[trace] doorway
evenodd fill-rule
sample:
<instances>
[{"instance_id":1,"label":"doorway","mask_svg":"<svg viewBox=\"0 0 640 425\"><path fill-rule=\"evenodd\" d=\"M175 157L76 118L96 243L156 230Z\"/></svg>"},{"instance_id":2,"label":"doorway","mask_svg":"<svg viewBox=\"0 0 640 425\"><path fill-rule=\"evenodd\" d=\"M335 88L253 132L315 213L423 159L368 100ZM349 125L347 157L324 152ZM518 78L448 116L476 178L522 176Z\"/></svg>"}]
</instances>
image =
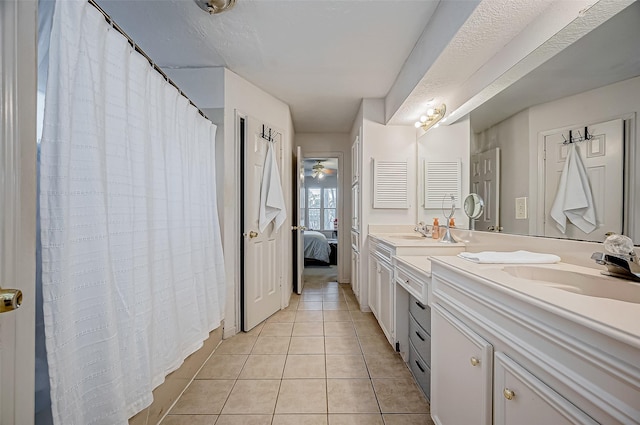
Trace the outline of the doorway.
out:
<instances>
[{"instance_id":1,"label":"doorway","mask_svg":"<svg viewBox=\"0 0 640 425\"><path fill-rule=\"evenodd\" d=\"M305 284L314 283L338 282L338 267L339 259L338 242L340 238L340 224L339 215L341 203L339 197L339 158L327 156L309 156L304 158L303 164L304 174L304 183L301 187L299 211L300 224L304 229L304 242L302 247L304 254L304 264L303 277Z\"/></svg>"}]
</instances>

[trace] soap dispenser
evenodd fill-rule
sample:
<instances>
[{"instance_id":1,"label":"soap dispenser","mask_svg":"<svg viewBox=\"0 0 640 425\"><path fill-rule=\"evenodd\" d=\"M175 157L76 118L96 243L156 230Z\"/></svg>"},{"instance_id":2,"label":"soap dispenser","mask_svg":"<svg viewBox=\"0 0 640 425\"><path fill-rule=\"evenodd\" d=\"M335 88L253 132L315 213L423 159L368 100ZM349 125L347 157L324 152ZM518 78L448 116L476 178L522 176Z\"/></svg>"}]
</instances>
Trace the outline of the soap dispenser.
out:
<instances>
[{"instance_id":1,"label":"soap dispenser","mask_svg":"<svg viewBox=\"0 0 640 425\"><path fill-rule=\"evenodd\" d=\"M439 223L438 218L434 218L432 230L432 239L438 239L440 238L440 234Z\"/></svg>"}]
</instances>

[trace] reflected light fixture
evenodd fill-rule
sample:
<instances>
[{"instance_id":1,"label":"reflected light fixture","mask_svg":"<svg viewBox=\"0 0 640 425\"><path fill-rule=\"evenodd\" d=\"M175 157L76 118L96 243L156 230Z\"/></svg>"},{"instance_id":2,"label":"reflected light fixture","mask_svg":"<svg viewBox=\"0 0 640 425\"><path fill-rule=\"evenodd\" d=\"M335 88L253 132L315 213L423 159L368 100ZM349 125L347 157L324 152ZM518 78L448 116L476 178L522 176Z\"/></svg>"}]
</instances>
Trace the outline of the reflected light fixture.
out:
<instances>
[{"instance_id":1,"label":"reflected light fixture","mask_svg":"<svg viewBox=\"0 0 640 425\"><path fill-rule=\"evenodd\" d=\"M443 104L439 107L435 108L431 108L427 111L426 115L422 115L419 120L415 124L415 128L421 128L426 131L437 124L444 116L446 112L446 106L447 105Z\"/></svg>"},{"instance_id":2,"label":"reflected light fixture","mask_svg":"<svg viewBox=\"0 0 640 425\"><path fill-rule=\"evenodd\" d=\"M237 0L195 0L199 7L209 14L218 14L233 8Z\"/></svg>"}]
</instances>

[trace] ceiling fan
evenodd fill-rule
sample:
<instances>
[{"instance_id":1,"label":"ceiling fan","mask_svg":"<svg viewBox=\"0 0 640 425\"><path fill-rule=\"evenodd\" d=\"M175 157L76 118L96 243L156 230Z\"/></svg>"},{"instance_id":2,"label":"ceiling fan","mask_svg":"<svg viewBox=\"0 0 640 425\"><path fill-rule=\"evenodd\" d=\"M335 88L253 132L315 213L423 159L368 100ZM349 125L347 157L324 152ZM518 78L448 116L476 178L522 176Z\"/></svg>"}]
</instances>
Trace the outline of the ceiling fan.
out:
<instances>
[{"instance_id":1,"label":"ceiling fan","mask_svg":"<svg viewBox=\"0 0 640 425\"><path fill-rule=\"evenodd\" d=\"M315 178L319 179L323 179L326 172L326 170L321 160L317 160L317 163L312 166L312 177Z\"/></svg>"}]
</instances>

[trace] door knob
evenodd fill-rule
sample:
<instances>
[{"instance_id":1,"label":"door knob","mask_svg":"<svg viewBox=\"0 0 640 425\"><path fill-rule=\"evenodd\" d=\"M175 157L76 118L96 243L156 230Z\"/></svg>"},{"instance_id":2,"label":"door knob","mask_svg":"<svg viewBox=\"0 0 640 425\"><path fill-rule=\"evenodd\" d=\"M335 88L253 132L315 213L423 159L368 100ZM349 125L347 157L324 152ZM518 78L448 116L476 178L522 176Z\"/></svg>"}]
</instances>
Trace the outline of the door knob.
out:
<instances>
[{"instance_id":1,"label":"door knob","mask_svg":"<svg viewBox=\"0 0 640 425\"><path fill-rule=\"evenodd\" d=\"M503 391L503 393L504 397L508 400L512 400L515 396L515 392L514 391L507 388L506 387Z\"/></svg>"},{"instance_id":2,"label":"door knob","mask_svg":"<svg viewBox=\"0 0 640 425\"><path fill-rule=\"evenodd\" d=\"M299 228L299 226L294 226L296 225L292 226L291 225L291 230L297 231Z\"/></svg>"},{"instance_id":3,"label":"door knob","mask_svg":"<svg viewBox=\"0 0 640 425\"><path fill-rule=\"evenodd\" d=\"M0 313L2 313L15 310L15 309L19 308L22 302L22 293L20 290L12 289L0 289Z\"/></svg>"},{"instance_id":4,"label":"door knob","mask_svg":"<svg viewBox=\"0 0 640 425\"><path fill-rule=\"evenodd\" d=\"M250 231L249 234L249 238L252 239L258 236L258 233L254 231Z\"/></svg>"}]
</instances>

